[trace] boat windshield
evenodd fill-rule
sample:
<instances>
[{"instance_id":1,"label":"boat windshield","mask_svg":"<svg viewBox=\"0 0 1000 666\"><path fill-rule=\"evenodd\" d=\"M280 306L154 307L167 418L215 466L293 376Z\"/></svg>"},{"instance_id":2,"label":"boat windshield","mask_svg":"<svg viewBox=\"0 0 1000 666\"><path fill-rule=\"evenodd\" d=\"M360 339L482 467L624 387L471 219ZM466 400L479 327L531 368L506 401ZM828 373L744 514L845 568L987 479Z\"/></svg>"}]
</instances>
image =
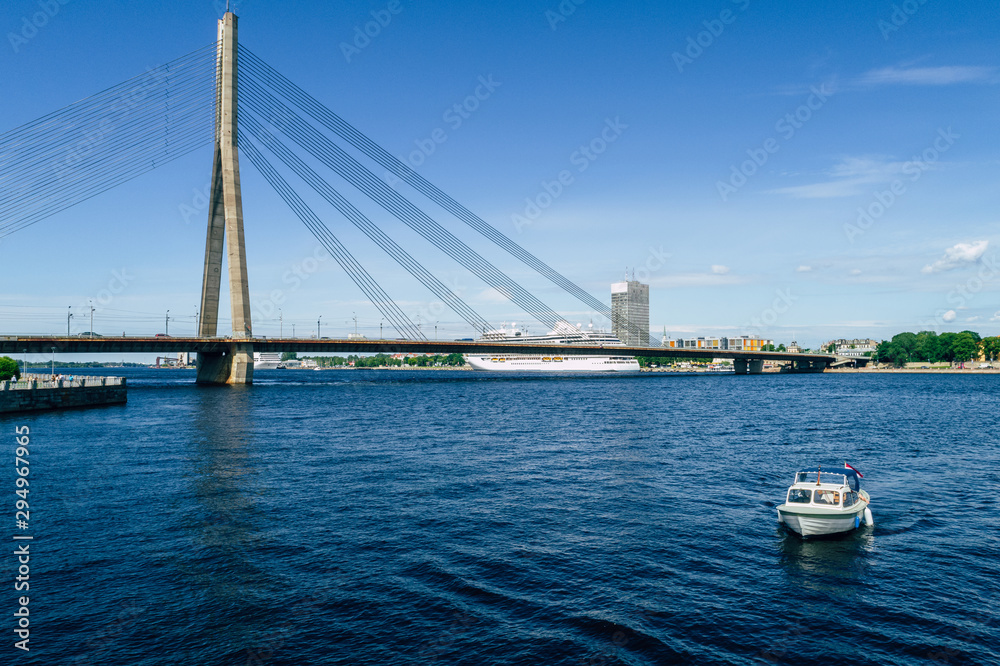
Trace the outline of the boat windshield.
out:
<instances>
[{"instance_id":1,"label":"boat windshield","mask_svg":"<svg viewBox=\"0 0 1000 666\"><path fill-rule=\"evenodd\" d=\"M828 472L824 470L820 475L817 471L804 471L796 473L795 478L795 483L803 483L807 482L814 483L818 481L825 483L847 485L856 492L860 489L859 479L854 471L849 469L845 471L839 469L836 471Z\"/></svg>"},{"instance_id":2,"label":"boat windshield","mask_svg":"<svg viewBox=\"0 0 1000 666\"><path fill-rule=\"evenodd\" d=\"M815 504L833 506L839 506L840 502L840 493L835 491L825 490L815 490Z\"/></svg>"},{"instance_id":3,"label":"boat windshield","mask_svg":"<svg viewBox=\"0 0 1000 666\"><path fill-rule=\"evenodd\" d=\"M790 489L788 496L788 503L801 503L806 504L810 503L812 496L812 490L804 489Z\"/></svg>"}]
</instances>

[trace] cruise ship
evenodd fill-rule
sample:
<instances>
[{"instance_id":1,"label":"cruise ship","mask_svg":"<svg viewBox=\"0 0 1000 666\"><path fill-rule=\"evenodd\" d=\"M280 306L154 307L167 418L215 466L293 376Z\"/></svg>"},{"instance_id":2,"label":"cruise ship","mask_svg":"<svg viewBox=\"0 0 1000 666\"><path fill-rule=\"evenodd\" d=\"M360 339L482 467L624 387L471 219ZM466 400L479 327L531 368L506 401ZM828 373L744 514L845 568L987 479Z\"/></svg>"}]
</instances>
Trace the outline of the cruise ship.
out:
<instances>
[{"instance_id":1,"label":"cruise ship","mask_svg":"<svg viewBox=\"0 0 1000 666\"><path fill-rule=\"evenodd\" d=\"M557 355L529 354L505 354L495 353L490 355L471 354L466 357L473 370L516 372L639 372L640 366L633 356L592 356L571 354ZM561 321L555 329L546 335L530 336L524 331L517 329L516 324L484 333L477 341L483 342L500 342L530 344L563 345L624 346L619 339L605 332L585 330Z\"/></svg>"},{"instance_id":2,"label":"cruise ship","mask_svg":"<svg viewBox=\"0 0 1000 666\"><path fill-rule=\"evenodd\" d=\"M282 353L276 352L272 353L260 352L254 352L254 370L271 369L278 369L283 368L281 360Z\"/></svg>"}]
</instances>

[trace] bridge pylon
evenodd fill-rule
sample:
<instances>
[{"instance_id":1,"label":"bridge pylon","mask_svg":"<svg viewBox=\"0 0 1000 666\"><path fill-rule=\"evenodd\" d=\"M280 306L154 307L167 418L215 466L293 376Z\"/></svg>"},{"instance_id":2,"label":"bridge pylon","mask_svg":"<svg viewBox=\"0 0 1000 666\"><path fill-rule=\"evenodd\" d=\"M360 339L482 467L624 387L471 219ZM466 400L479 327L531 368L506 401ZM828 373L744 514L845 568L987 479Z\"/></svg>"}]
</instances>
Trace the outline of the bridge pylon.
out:
<instances>
[{"instance_id":1,"label":"bridge pylon","mask_svg":"<svg viewBox=\"0 0 1000 666\"><path fill-rule=\"evenodd\" d=\"M233 332L231 351L218 353L199 353L197 361L197 382L212 384L250 384L253 378L253 358L252 331L237 142L237 16L227 11L218 23L218 53L219 63L216 108L216 133L200 313L199 337L215 337L218 333L218 316L224 250L227 260Z\"/></svg>"}]
</instances>

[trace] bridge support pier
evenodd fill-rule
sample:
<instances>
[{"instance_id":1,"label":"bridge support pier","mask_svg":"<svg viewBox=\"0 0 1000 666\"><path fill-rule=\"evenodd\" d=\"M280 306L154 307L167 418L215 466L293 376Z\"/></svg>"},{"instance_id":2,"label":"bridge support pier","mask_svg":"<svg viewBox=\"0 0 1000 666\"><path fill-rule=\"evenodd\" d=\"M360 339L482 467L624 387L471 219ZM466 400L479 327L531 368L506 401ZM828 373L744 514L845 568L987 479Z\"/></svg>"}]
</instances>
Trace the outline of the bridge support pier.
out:
<instances>
[{"instance_id":1,"label":"bridge support pier","mask_svg":"<svg viewBox=\"0 0 1000 666\"><path fill-rule=\"evenodd\" d=\"M221 352L198 353L197 362L197 374L196 383L201 384L221 385L234 384L251 384L253 379L254 361L252 343L234 342L229 351Z\"/></svg>"},{"instance_id":2,"label":"bridge support pier","mask_svg":"<svg viewBox=\"0 0 1000 666\"><path fill-rule=\"evenodd\" d=\"M821 373L826 369L827 365L824 361L806 361L792 361L790 367L787 371L791 373Z\"/></svg>"},{"instance_id":3,"label":"bridge support pier","mask_svg":"<svg viewBox=\"0 0 1000 666\"><path fill-rule=\"evenodd\" d=\"M735 374L739 375L744 374L762 374L763 370L763 360L757 359L738 359L733 360L734 366Z\"/></svg>"},{"instance_id":4,"label":"bridge support pier","mask_svg":"<svg viewBox=\"0 0 1000 666\"><path fill-rule=\"evenodd\" d=\"M246 341L253 336L248 282L237 139L237 17L228 10L219 23L219 59L215 149L214 154L200 313L199 337L208 338L217 336L219 306L223 260L227 260L233 333L229 352L199 353L197 382L203 384L251 384L253 379L253 344Z\"/></svg>"}]
</instances>

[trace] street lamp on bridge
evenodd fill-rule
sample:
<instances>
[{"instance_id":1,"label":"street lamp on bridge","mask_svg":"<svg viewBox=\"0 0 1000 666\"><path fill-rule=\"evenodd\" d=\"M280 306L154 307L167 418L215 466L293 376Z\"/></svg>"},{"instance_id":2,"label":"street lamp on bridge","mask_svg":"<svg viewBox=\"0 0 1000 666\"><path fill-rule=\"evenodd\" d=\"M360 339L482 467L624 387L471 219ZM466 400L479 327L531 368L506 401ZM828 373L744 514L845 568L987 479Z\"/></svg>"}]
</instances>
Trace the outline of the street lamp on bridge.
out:
<instances>
[{"instance_id":1,"label":"street lamp on bridge","mask_svg":"<svg viewBox=\"0 0 1000 666\"><path fill-rule=\"evenodd\" d=\"M283 316L281 308L279 308L279 339L283 339Z\"/></svg>"},{"instance_id":2,"label":"street lamp on bridge","mask_svg":"<svg viewBox=\"0 0 1000 666\"><path fill-rule=\"evenodd\" d=\"M165 335L168 335L169 331L169 308L166 312L165 321Z\"/></svg>"},{"instance_id":3,"label":"street lamp on bridge","mask_svg":"<svg viewBox=\"0 0 1000 666\"><path fill-rule=\"evenodd\" d=\"M71 311L71 306L68 306L67 325L67 337L70 337L71 333L70 332L70 320L73 316L72 312Z\"/></svg>"},{"instance_id":4,"label":"street lamp on bridge","mask_svg":"<svg viewBox=\"0 0 1000 666\"><path fill-rule=\"evenodd\" d=\"M317 339L321 339L320 322L322 315L319 315L317 321Z\"/></svg>"}]
</instances>

